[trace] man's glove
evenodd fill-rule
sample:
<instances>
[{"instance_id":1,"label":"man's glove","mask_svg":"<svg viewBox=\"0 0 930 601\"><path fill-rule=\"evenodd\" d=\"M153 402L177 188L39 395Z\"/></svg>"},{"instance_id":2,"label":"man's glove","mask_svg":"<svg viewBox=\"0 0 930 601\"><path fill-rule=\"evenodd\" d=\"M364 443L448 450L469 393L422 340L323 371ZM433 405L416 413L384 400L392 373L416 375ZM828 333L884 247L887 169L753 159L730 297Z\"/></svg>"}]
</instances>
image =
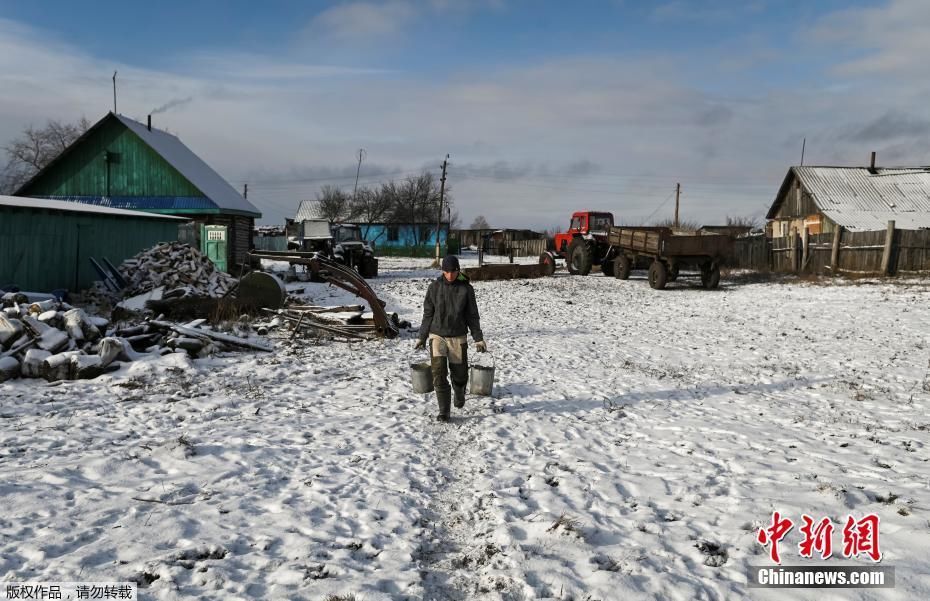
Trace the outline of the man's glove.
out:
<instances>
[{"instance_id":1,"label":"man's glove","mask_svg":"<svg viewBox=\"0 0 930 601\"><path fill-rule=\"evenodd\" d=\"M418 340L414 347L414 350L420 350L425 348L425 341L423 340Z\"/></svg>"},{"instance_id":2,"label":"man's glove","mask_svg":"<svg viewBox=\"0 0 930 601\"><path fill-rule=\"evenodd\" d=\"M486 342L482 340L483 341L476 342L475 347L477 351L482 353L487 352L487 347Z\"/></svg>"}]
</instances>

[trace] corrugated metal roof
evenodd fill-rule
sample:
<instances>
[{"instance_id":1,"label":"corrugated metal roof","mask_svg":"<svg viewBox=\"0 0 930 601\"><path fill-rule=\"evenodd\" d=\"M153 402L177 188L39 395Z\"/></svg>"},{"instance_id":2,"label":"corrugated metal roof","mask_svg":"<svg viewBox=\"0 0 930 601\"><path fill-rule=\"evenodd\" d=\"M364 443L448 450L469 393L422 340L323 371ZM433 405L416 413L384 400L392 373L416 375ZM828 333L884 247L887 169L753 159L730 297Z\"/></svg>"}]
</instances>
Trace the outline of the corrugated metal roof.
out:
<instances>
[{"instance_id":1,"label":"corrugated metal roof","mask_svg":"<svg viewBox=\"0 0 930 601\"><path fill-rule=\"evenodd\" d=\"M215 211L219 209L207 197L133 197L113 196L109 197L97 196L44 196L40 198L73 202L77 202L102 207L120 208L129 210L148 211L194 210Z\"/></svg>"},{"instance_id":2,"label":"corrugated metal roof","mask_svg":"<svg viewBox=\"0 0 930 601\"><path fill-rule=\"evenodd\" d=\"M120 115L115 116L158 153L221 209L245 212L257 217L261 217L261 212L233 188L224 179L188 148L177 137L153 127L150 131L146 125Z\"/></svg>"},{"instance_id":3,"label":"corrugated metal roof","mask_svg":"<svg viewBox=\"0 0 930 601\"><path fill-rule=\"evenodd\" d=\"M8 196L0 196L0 206L6 206L85 213L140 218L145 218L180 221L186 221L186 218L152 213L100 206L70 201Z\"/></svg>"},{"instance_id":4,"label":"corrugated metal roof","mask_svg":"<svg viewBox=\"0 0 930 601\"><path fill-rule=\"evenodd\" d=\"M297 212L294 221L298 223L307 220L314 220L323 219L323 218L319 210L320 204L318 200L306 200L301 201Z\"/></svg>"},{"instance_id":5,"label":"corrugated metal roof","mask_svg":"<svg viewBox=\"0 0 930 601\"><path fill-rule=\"evenodd\" d=\"M915 229L930 228L930 171L925 169L891 168L876 168L874 174L869 168L845 167L793 167L803 186L810 193L814 201L826 216L839 225L851 230L868 231L886 229L888 220L894 220L898 229Z\"/></svg>"}]
</instances>

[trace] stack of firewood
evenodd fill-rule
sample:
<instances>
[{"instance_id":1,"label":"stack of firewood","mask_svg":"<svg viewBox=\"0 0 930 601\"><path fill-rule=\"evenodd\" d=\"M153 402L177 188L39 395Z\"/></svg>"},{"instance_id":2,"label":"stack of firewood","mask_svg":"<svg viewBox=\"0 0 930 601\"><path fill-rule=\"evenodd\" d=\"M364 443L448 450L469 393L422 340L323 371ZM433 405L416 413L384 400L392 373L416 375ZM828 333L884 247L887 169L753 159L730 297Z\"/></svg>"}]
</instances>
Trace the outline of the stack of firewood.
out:
<instances>
[{"instance_id":1,"label":"stack of firewood","mask_svg":"<svg viewBox=\"0 0 930 601\"><path fill-rule=\"evenodd\" d=\"M128 284L122 295L129 297L148 292L159 287L164 287L164 297L205 296L216 298L226 296L236 283L237 279L217 269L214 263L196 249L186 244L178 242L170 242L150 248L123 262L118 269Z\"/></svg>"},{"instance_id":2,"label":"stack of firewood","mask_svg":"<svg viewBox=\"0 0 930 601\"><path fill-rule=\"evenodd\" d=\"M222 350L241 349L271 351L272 347L260 342L199 327L205 320L183 324L154 320L110 330L108 320L88 314L85 310L57 300L45 300L30 304L23 296L10 293L0 299L0 382L19 377L45 379L49 381L81 379L90 379L119 368L119 361L134 361L144 353L161 354L184 351L195 357L203 357Z\"/></svg>"},{"instance_id":3,"label":"stack of firewood","mask_svg":"<svg viewBox=\"0 0 930 601\"><path fill-rule=\"evenodd\" d=\"M117 358L126 354L128 346L123 341L105 337L102 331L109 325L106 319L88 315L84 310L56 300L46 300L34 303L20 302L22 298L3 297L3 307L0 311L0 382L17 376L46 378L48 381L95 377L106 371Z\"/></svg>"}]
</instances>

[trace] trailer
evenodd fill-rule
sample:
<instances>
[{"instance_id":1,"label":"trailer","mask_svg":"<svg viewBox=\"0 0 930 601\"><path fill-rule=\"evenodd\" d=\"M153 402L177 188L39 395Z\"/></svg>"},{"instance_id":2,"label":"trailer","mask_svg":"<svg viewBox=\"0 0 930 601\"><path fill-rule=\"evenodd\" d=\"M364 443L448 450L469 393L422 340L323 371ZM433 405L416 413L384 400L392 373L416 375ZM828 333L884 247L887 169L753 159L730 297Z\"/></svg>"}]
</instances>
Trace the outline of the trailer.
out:
<instances>
[{"instance_id":1,"label":"trailer","mask_svg":"<svg viewBox=\"0 0 930 601\"><path fill-rule=\"evenodd\" d=\"M720 277L720 262L732 252L733 240L730 236L717 234L705 234L683 235L675 234L670 228L658 227L612 227L608 233L608 242L616 252L613 273L617 279L628 279L632 267L648 264L649 284L654 289L663 289L668 281L676 281L680 268L695 268L701 271L701 282L704 288L713 289L718 286Z\"/></svg>"}]
</instances>

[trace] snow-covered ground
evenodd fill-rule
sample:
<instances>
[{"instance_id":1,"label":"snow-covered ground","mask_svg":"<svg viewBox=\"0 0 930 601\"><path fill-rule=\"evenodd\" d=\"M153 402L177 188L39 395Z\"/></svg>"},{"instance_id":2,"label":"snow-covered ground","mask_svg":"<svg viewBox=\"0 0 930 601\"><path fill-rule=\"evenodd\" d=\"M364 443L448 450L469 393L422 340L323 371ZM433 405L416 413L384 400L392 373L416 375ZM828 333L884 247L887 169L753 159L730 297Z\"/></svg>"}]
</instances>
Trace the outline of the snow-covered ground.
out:
<instances>
[{"instance_id":1,"label":"snow-covered ground","mask_svg":"<svg viewBox=\"0 0 930 601\"><path fill-rule=\"evenodd\" d=\"M720 291L707 292L684 280L656 293L638 273L628 282L600 276L570 277L560 272L554 278L475 283L483 327L497 370L493 398L471 396L451 424L437 424L434 396L412 393L408 364L424 357L413 352L413 330L397 339L353 344L312 340L290 345L279 339L274 354L234 354L194 362L179 354L136 363L99 379L50 385L31 380L0 384L0 580L95 581L141 580L146 599L389 599L909 599L930 598L930 376L930 288L923 282L845 284L723 282ZM798 523L779 546L787 565L871 565L839 556L845 516L880 515L882 565L895 566L896 588L884 590L748 589L748 566L772 564L756 536L775 510ZM423 294L435 274L427 260L381 259L381 277L371 283L389 309L418 326ZM834 519L834 557L826 561L798 557L800 515ZM307 299L324 305L349 300L338 288L302 283Z\"/></svg>"}]
</instances>

